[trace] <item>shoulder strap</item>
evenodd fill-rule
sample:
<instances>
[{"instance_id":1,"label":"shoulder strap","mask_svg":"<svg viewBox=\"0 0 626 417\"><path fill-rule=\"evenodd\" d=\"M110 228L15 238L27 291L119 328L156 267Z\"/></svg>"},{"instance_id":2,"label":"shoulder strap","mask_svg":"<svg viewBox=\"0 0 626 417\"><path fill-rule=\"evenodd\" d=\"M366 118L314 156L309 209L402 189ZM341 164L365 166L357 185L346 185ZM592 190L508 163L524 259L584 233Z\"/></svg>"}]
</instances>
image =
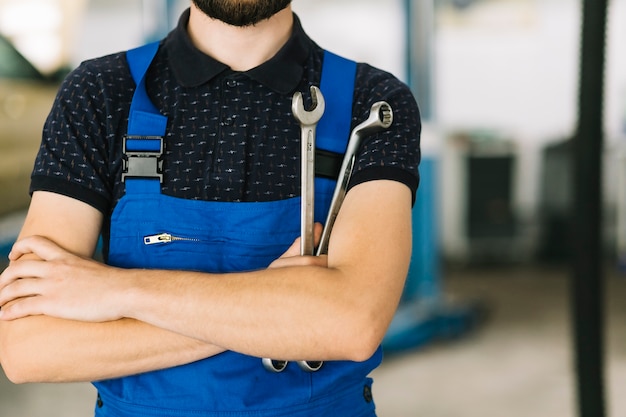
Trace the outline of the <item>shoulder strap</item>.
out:
<instances>
[{"instance_id":1,"label":"shoulder strap","mask_svg":"<svg viewBox=\"0 0 626 417\"><path fill-rule=\"evenodd\" d=\"M122 178L126 186L126 193L145 192L159 193L162 179L162 167L163 139L166 133L167 117L162 115L150 100L146 90L146 74L159 48L159 42L154 42L132 50L128 51L126 55L130 71L136 86L130 109L127 133L123 140L124 161Z\"/></svg>"},{"instance_id":2,"label":"shoulder strap","mask_svg":"<svg viewBox=\"0 0 626 417\"><path fill-rule=\"evenodd\" d=\"M323 116L316 128L316 143L317 147L316 158L316 173L320 176L336 179L339 171L349 138L352 119L352 107L357 64L353 61L342 57L331 52L325 50L322 71L320 88L325 99L326 108Z\"/></svg>"},{"instance_id":3,"label":"shoulder strap","mask_svg":"<svg viewBox=\"0 0 626 417\"><path fill-rule=\"evenodd\" d=\"M159 47L159 42L154 42L129 51L126 54L131 74L136 84L136 88L131 105L128 129L128 135L137 136L164 136L167 122L167 118L161 114L149 98L146 89L145 79L147 71L157 52Z\"/></svg>"}]
</instances>

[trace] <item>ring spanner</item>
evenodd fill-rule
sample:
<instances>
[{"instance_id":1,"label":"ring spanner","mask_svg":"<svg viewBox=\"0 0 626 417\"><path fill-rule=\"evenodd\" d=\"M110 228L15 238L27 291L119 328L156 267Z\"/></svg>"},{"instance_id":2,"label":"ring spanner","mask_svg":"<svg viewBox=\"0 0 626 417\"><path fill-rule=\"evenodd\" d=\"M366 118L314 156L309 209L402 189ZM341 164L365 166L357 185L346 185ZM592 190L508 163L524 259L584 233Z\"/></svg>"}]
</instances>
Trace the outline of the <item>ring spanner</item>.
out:
<instances>
[{"instance_id":1,"label":"ring spanner","mask_svg":"<svg viewBox=\"0 0 626 417\"><path fill-rule=\"evenodd\" d=\"M324 227L316 255L320 255L327 254L330 234L342 203L347 191L348 184L352 174L356 158L356 154L361 144L363 137L386 129L390 127L393 121L393 112L391 106L386 102L380 101L373 104L370 109L370 113L368 119L356 126L351 133L340 171L336 187L334 191L328 215Z\"/></svg>"},{"instance_id":2,"label":"ring spanner","mask_svg":"<svg viewBox=\"0 0 626 417\"><path fill-rule=\"evenodd\" d=\"M316 126L325 111L325 101L319 88L311 85L310 89L312 104L312 109L308 111L304 108L302 93L298 91L293 95L292 104L292 113L301 126L301 237L300 248L301 255L314 255L314 206L315 156L315 140ZM287 361L264 358L262 363L266 369L275 372L282 372L287 366ZM320 361L298 361L298 365L304 370L310 372L319 370L324 363Z\"/></svg>"}]
</instances>

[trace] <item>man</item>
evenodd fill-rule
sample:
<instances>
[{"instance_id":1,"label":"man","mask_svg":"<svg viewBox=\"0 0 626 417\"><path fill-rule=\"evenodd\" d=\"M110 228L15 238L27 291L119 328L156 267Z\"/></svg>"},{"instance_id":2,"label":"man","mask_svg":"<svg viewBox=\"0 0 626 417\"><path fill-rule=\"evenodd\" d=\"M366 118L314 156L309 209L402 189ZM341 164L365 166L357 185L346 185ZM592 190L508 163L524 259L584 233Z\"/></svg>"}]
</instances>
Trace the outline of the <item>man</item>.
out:
<instances>
[{"instance_id":1,"label":"man","mask_svg":"<svg viewBox=\"0 0 626 417\"><path fill-rule=\"evenodd\" d=\"M381 362L380 343L395 312L402 291L410 257L411 208L418 182L420 121L417 106L408 88L390 75L364 64L357 64L349 118L352 128L366 118L372 103L385 99L395 111L392 128L364 139L346 198L333 228L327 256L300 256L298 248L300 177L300 127L291 114L291 99L296 90L307 94L310 85L319 85L327 55L305 35L288 0L194 0L176 28L158 47L140 72L133 52L116 54L83 63L64 82L46 124L32 179L32 201L22 232L10 255L11 264L0 276L0 364L13 382L98 381L97 416L269 416L375 416L368 373ZM281 373L263 368L261 357L291 361ZM305 361L325 361L317 372L307 372L296 365ZM101 233L106 264L92 260ZM139 106L133 94L147 96ZM326 90L323 97L332 101L333 92ZM157 144L156 148L139 149L147 143ZM154 178L145 178L147 164Z\"/></svg>"}]
</instances>

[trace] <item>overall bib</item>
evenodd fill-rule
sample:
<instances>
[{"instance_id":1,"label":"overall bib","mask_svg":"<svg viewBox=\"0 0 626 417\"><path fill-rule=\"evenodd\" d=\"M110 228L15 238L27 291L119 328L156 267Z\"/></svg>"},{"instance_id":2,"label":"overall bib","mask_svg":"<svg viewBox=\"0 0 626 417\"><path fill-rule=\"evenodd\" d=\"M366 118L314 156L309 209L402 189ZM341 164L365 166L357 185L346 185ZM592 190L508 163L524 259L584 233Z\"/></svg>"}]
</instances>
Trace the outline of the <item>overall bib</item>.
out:
<instances>
[{"instance_id":1,"label":"overall bib","mask_svg":"<svg viewBox=\"0 0 626 417\"><path fill-rule=\"evenodd\" d=\"M155 43L128 52L129 67L137 86L132 103L127 135L124 139L126 192L112 213L107 264L127 268L192 270L219 273L264 269L291 245L300 232L300 198L266 202L212 202L182 199L160 194L160 159L167 122L150 101L145 89L145 74L158 49ZM373 357L362 363L343 361L326 362L318 372L304 372L292 361L282 373L271 373L263 367L261 359L229 351L191 364L117 379L95 382L98 393L96 417L178 416L183 417L355 416L362 417L375 415L368 374L380 363L382 356L380 347ZM317 143L321 149L343 154L349 136L355 63L326 52L321 87L328 107L317 129ZM335 184L333 180L317 177L315 187L315 222L325 221Z\"/></svg>"}]
</instances>

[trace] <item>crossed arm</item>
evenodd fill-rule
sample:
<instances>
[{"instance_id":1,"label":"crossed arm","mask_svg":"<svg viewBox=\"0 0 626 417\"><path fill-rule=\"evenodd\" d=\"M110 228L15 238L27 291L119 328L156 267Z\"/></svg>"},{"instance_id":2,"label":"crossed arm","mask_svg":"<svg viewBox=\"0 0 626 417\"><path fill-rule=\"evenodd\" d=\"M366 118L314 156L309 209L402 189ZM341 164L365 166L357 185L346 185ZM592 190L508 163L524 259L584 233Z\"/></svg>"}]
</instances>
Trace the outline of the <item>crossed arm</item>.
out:
<instances>
[{"instance_id":1,"label":"crossed arm","mask_svg":"<svg viewBox=\"0 0 626 417\"><path fill-rule=\"evenodd\" d=\"M272 357L290 360L366 360L380 343L392 318L402 291L410 257L410 222L411 192L404 184L391 181L373 181L356 186L347 195L334 228L327 259L297 256L297 243L266 270L218 275L181 271L127 270L110 267L91 260L102 221L100 213L85 204L63 196L41 192L35 193L22 233L11 254L11 265L0 275L0 362L8 376L15 382L46 381L84 381L123 376L188 363L229 350L260 357Z\"/></svg>"}]
</instances>

